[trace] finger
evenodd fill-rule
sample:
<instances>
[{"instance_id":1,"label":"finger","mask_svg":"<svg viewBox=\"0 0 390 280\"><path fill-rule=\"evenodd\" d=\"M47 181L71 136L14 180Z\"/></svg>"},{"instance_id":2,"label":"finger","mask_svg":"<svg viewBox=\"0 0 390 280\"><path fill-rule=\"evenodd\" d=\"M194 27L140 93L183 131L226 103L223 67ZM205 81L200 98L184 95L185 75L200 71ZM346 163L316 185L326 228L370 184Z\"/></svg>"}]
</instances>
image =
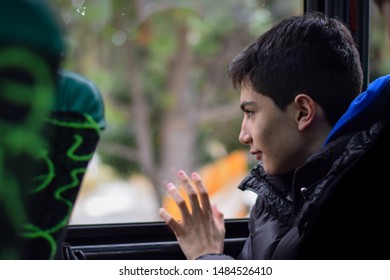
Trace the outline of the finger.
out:
<instances>
[{"instance_id":1,"label":"finger","mask_svg":"<svg viewBox=\"0 0 390 280\"><path fill-rule=\"evenodd\" d=\"M186 203L184 199L180 194L177 189L172 183L168 183L167 186L166 186L171 196L178 207L179 209L184 222L189 221L187 220L191 219L191 215Z\"/></svg>"},{"instance_id":2,"label":"finger","mask_svg":"<svg viewBox=\"0 0 390 280\"><path fill-rule=\"evenodd\" d=\"M167 225L172 229L174 233L177 237L181 235L182 231L182 228L179 222L176 221L164 208L160 208L159 210L159 214L160 216Z\"/></svg>"},{"instance_id":3,"label":"finger","mask_svg":"<svg viewBox=\"0 0 390 280\"><path fill-rule=\"evenodd\" d=\"M198 194L196 190L193 187L186 173L182 170L181 170L178 172L178 176L186 191L192 208L192 213L196 215L200 214L202 211L201 207L200 206L198 198Z\"/></svg>"},{"instance_id":4,"label":"finger","mask_svg":"<svg viewBox=\"0 0 390 280\"><path fill-rule=\"evenodd\" d=\"M212 208L213 215L216 219L217 224L221 227L224 227L224 214L220 211L219 210L216 205L213 205Z\"/></svg>"},{"instance_id":5,"label":"finger","mask_svg":"<svg viewBox=\"0 0 390 280\"><path fill-rule=\"evenodd\" d=\"M209 196L207 189L203 183L203 182L199 174L195 172L193 173L192 174L192 178L194 182L198 192L201 204L203 211L204 212L210 215L212 214L212 209L210 201Z\"/></svg>"}]
</instances>

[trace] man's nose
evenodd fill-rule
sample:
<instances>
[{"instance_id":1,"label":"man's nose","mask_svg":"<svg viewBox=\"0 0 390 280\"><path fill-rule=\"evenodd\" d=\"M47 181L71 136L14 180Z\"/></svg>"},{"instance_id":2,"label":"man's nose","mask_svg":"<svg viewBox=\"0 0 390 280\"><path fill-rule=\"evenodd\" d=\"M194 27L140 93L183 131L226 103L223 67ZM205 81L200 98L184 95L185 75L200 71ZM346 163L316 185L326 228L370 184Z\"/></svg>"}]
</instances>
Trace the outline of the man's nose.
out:
<instances>
[{"instance_id":1,"label":"man's nose","mask_svg":"<svg viewBox=\"0 0 390 280\"><path fill-rule=\"evenodd\" d=\"M239 136L239 141L243 144L247 144L247 145L251 143L251 137L246 128L245 127L244 122L241 127L240 133Z\"/></svg>"}]
</instances>

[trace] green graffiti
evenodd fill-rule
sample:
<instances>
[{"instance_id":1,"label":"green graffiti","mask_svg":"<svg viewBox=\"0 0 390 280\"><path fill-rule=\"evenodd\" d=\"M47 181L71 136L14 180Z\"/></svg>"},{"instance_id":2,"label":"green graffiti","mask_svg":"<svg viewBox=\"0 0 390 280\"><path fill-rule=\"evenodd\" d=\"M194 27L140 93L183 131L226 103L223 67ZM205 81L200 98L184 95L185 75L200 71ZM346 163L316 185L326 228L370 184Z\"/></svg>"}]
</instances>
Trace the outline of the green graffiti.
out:
<instances>
[{"instance_id":1,"label":"green graffiti","mask_svg":"<svg viewBox=\"0 0 390 280\"><path fill-rule=\"evenodd\" d=\"M34 51L21 47L2 47L0 51L0 104L4 109L15 108L15 115L9 114L0 116L0 129L1 133L0 142L0 217L7 225L5 232L9 239L0 241L0 258L19 259L22 254L18 234L28 219L25 197L26 184L32 175L34 159L37 151L45 147L45 140L39 135L39 131L49 113L55 91L53 74L46 60ZM24 162L17 163L22 157ZM19 115L20 111L26 115Z\"/></svg>"},{"instance_id":2,"label":"green graffiti","mask_svg":"<svg viewBox=\"0 0 390 280\"><path fill-rule=\"evenodd\" d=\"M48 172L45 174L40 175L33 178L33 181L42 181L42 183L40 184L34 189L29 192L29 194L32 194L37 193L45 189L52 181L55 177L56 176L54 168L54 164L52 160L50 159L48 151L43 151L41 157L40 155L41 160L45 162L48 168Z\"/></svg>"},{"instance_id":3,"label":"green graffiti","mask_svg":"<svg viewBox=\"0 0 390 280\"><path fill-rule=\"evenodd\" d=\"M75 122L71 122L63 121L55 119L50 119L49 122L60 127L66 127L76 129L92 129L96 131L96 133L100 134L100 132L101 128L91 116L87 114L83 114L83 116L86 120L86 121L81 123Z\"/></svg>"},{"instance_id":4,"label":"green graffiti","mask_svg":"<svg viewBox=\"0 0 390 280\"><path fill-rule=\"evenodd\" d=\"M27 131L32 129L34 131L43 124L43 120L48 116L51 104L54 97L55 89L52 73L46 61L39 55L28 49L19 47L21 48L8 48L0 50L0 69L17 69L26 73L31 77L32 83L24 83L19 80L12 81L11 79L3 80L0 86L1 98L12 103L29 106L31 110L27 119L26 117L25 127Z\"/></svg>"},{"instance_id":5,"label":"green graffiti","mask_svg":"<svg viewBox=\"0 0 390 280\"><path fill-rule=\"evenodd\" d=\"M81 181L86 171L86 167L89 161L93 157L94 150L87 154L77 155L77 151L84 151L82 145L86 144L85 139L82 135L84 133L91 133L96 134L98 138L100 134L100 128L92 118L88 115L81 114L77 117L82 118L82 122L61 120L54 117L48 120L48 124L55 126L54 132L59 128L68 128L69 130L60 131L68 136L64 138L63 146L65 144L67 148L59 154L55 148L51 155L49 151L43 151L40 157L41 163L47 172L33 178L37 185L34 189L30 191L30 195L47 197L47 201L53 205L56 202L62 204L66 210L61 212L55 213L55 221L50 221L51 225L42 226L38 226L39 221L34 222L30 220L25 226L21 236L32 240L37 238L46 240L50 251L49 256L50 259L54 258L58 248L57 239L63 229L67 226L74 204L74 197L69 197L69 190L74 189L78 192L77 188L81 186ZM73 166L71 170L65 170L61 169L61 173L56 174L56 168L58 164L65 164L67 166ZM60 176L62 178L70 177L70 183L60 184L63 180L59 180ZM84 167L79 167L81 163ZM68 140L73 139L73 141Z\"/></svg>"}]
</instances>

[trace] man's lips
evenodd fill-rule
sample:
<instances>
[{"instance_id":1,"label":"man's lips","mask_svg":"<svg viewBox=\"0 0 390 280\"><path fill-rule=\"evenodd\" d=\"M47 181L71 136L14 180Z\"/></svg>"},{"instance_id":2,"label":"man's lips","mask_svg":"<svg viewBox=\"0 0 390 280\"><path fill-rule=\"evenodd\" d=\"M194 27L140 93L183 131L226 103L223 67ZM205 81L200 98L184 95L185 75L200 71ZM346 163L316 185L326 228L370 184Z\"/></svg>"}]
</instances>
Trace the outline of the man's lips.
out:
<instances>
[{"instance_id":1,"label":"man's lips","mask_svg":"<svg viewBox=\"0 0 390 280\"><path fill-rule=\"evenodd\" d=\"M257 160L261 160L262 152L258 151L250 151L251 154L255 156Z\"/></svg>"}]
</instances>

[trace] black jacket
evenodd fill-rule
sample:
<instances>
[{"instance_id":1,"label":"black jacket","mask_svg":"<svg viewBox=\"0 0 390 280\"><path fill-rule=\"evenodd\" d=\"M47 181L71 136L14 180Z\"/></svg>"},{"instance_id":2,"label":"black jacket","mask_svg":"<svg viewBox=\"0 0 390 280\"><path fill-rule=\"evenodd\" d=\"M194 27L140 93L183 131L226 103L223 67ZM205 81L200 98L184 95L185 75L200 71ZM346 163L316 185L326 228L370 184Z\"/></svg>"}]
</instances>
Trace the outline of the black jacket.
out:
<instances>
[{"instance_id":1,"label":"black jacket","mask_svg":"<svg viewBox=\"0 0 390 280\"><path fill-rule=\"evenodd\" d=\"M390 141L390 129L388 124L390 119L390 76L384 76L370 84L366 92L362 93L351 105L346 113L335 126L321 150L310 158L300 167L290 174L284 176L272 177L265 174L260 164L253 168L250 173L238 187L243 190L251 190L259 195L249 217L249 236L238 259L390 259L390 231L387 224L390 219Z\"/></svg>"}]
</instances>

